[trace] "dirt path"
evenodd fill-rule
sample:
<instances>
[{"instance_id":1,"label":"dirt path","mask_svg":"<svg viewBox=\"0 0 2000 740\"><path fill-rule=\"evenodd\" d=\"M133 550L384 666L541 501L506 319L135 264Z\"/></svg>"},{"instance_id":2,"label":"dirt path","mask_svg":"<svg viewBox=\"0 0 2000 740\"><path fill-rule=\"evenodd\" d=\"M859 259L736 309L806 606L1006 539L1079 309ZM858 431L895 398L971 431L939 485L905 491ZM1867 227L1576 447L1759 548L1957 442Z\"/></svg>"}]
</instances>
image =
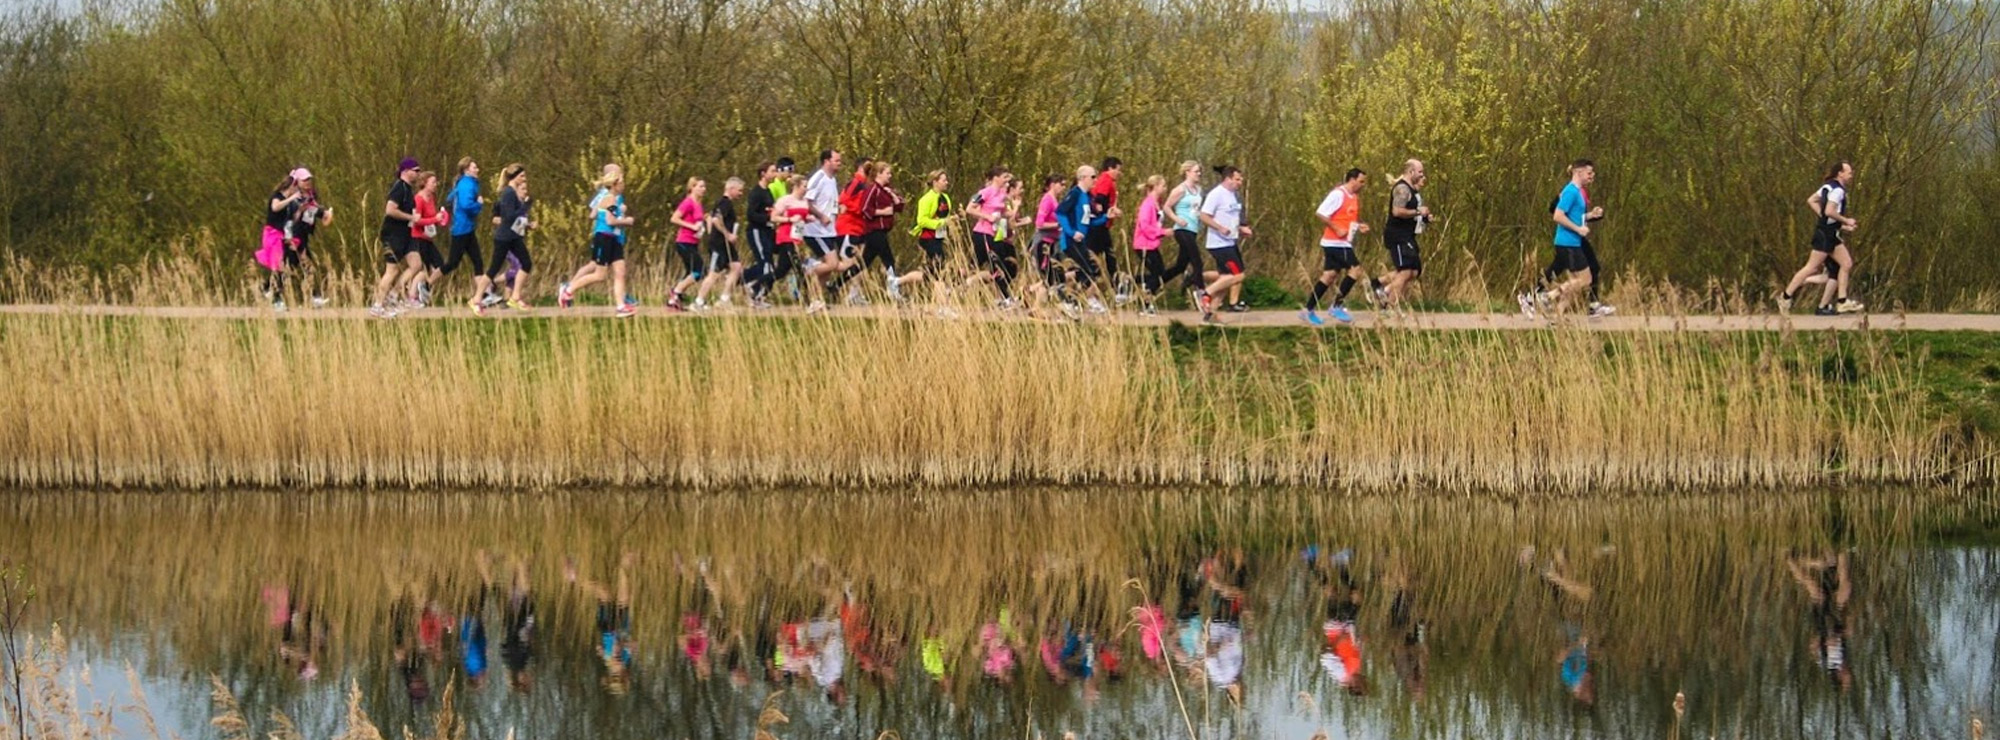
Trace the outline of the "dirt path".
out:
<instances>
[{"instance_id":1,"label":"dirt path","mask_svg":"<svg viewBox=\"0 0 2000 740\"><path fill-rule=\"evenodd\" d=\"M1975 331L2000 332L2000 314L1866 314L1836 317L1822 317L1800 314L1784 318L1770 315L1623 316L1565 320L1560 325L1604 331L1742 331L1809 330ZM205 307L74 305L0 305L0 315L54 315L133 316L184 319L250 319L259 318L376 320L364 308L296 308L278 314L266 307ZM1357 310L1354 324L1341 326L1328 317L1326 330L1379 328L1529 330L1552 327L1549 321L1529 320L1517 314L1426 313L1397 318ZM501 320L529 317L611 318L610 307L539 308L523 312L495 308L479 319L462 307L420 309L406 312L394 320ZM736 316L804 318L802 308L787 307L762 311L715 311L703 314L671 313L658 306L642 307L636 320L711 320ZM1271 310L1218 314L1224 327L1306 327L1295 310ZM1197 324L1200 316L1192 311L1164 312L1156 317L1141 317L1129 310L1102 317L1086 317L1084 321L1159 326L1174 322ZM900 315L917 316L935 313L928 309L836 308L825 315L850 319ZM967 315L982 320L1033 321L1024 315L974 312Z\"/></svg>"}]
</instances>

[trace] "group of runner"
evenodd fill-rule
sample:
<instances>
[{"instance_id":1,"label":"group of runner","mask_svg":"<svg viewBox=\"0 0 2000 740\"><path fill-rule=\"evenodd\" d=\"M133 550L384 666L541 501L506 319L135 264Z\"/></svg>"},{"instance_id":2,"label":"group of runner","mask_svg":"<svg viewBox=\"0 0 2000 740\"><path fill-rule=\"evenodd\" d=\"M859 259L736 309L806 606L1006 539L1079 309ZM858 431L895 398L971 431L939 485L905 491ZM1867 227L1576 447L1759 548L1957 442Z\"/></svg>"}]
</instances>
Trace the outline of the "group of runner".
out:
<instances>
[{"instance_id":1,"label":"group of runner","mask_svg":"<svg viewBox=\"0 0 2000 740\"><path fill-rule=\"evenodd\" d=\"M1123 163L1114 156L1064 175L1044 175L1038 205L1026 208L1026 183L1004 166L987 170L980 188L962 207L953 204L945 171L929 172L914 205L893 187L894 165L862 157L843 183L844 155L827 149L810 175L798 174L790 158L760 163L753 183L730 177L710 201L707 180L692 177L668 221L681 274L664 301L669 310L702 312L730 306L739 288L750 308L769 308L779 282L813 314L838 301L865 306L864 286L879 271L883 293L902 303L910 286L929 282L940 293L987 285L1001 310L1051 308L1072 319L1136 301L1140 315L1155 315L1157 297L1177 277L1206 322L1215 322L1217 310L1248 311L1241 293L1247 270L1242 247L1254 231L1244 218L1243 171L1227 164L1213 168L1220 181L1205 189L1201 163L1186 161L1173 188L1158 174L1141 181L1130 244L1137 257L1137 279L1120 271L1113 233L1124 213L1119 200ZM382 265L370 313L384 317L431 304L433 287L469 260L474 276L469 308L478 315L497 305L525 311L524 291L536 269L525 240L538 227L524 165L503 167L491 215L491 258L483 260L478 233L486 204L475 160L459 160L456 182L440 201L440 176L406 157L389 189L380 233ZM1372 232L1360 208L1369 173L1351 168L1314 211L1321 224L1322 269L1309 285L1301 320L1323 326L1322 307L1338 322L1352 322L1346 303L1354 287L1366 282L1365 298L1379 310L1400 314L1424 268L1418 239L1435 217L1424 199L1425 163L1411 158L1392 181L1381 232L1390 272L1371 277L1356 251L1357 236ZM1589 195L1596 168L1587 158L1570 164L1569 179L1552 204L1553 258L1531 289L1516 296L1522 313L1532 319L1581 309L1594 318L1616 311L1598 297L1603 269L1590 238L1591 225L1605 216ZM1863 310L1848 294L1854 263L1843 236L1856 227L1845 206L1853 167L1840 161L1807 202L1816 217L1811 256L1777 299L1780 311L1789 311L1797 291L1808 285L1824 286L1816 313L1830 315ZM624 170L608 163L592 187L590 257L557 287L557 305L568 308L581 290L605 282L620 318L635 315L640 301L628 289L626 242L635 221L626 204ZM302 268L311 284L315 263L309 247L315 228L330 222L333 209L319 202L311 173L302 167L289 173L270 198L258 261L271 271L264 291L282 311L285 273ZM907 209L924 262L903 270L890 246L891 232ZM970 246L964 271L948 259L946 244L951 234ZM1171 267L1160 249L1170 233L1178 250ZM312 305L326 305L318 285L311 285ZM448 236L448 253L436 246L439 236Z\"/></svg>"}]
</instances>

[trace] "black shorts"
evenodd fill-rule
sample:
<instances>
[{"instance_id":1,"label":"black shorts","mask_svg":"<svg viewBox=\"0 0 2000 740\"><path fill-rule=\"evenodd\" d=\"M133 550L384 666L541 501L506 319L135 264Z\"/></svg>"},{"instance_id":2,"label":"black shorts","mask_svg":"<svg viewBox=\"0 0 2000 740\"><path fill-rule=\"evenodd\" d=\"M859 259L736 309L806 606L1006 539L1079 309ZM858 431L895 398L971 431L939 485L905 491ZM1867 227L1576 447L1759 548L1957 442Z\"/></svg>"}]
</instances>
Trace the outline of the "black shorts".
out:
<instances>
[{"instance_id":1,"label":"black shorts","mask_svg":"<svg viewBox=\"0 0 2000 740\"><path fill-rule=\"evenodd\" d=\"M834 237L804 237L804 241L811 256L816 259L825 259L836 252L838 239Z\"/></svg>"},{"instance_id":2,"label":"black shorts","mask_svg":"<svg viewBox=\"0 0 2000 740\"><path fill-rule=\"evenodd\" d=\"M919 245L929 260L941 262L945 259L945 252L942 240L937 238L925 238L919 240Z\"/></svg>"},{"instance_id":3,"label":"black shorts","mask_svg":"<svg viewBox=\"0 0 2000 740\"><path fill-rule=\"evenodd\" d=\"M1354 248L1350 246L1322 246L1322 271L1345 271L1359 266L1360 264Z\"/></svg>"},{"instance_id":4,"label":"black shorts","mask_svg":"<svg viewBox=\"0 0 2000 740\"><path fill-rule=\"evenodd\" d=\"M486 275L491 280L497 280L508 270L508 257L512 256L519 265L520 273L533 273L533 262L526 247L525 240L513 239L511 240L496 240L494 243L491 263L487 267Z\"/></svg>"},{"instance_id":5,"label":"black shorts","mask_svg":"<svg viewBox=\"0 0 2000 740\"><path fill-rule=\"evenodd\" d=\"M675 242L675 251L682 263L688 279L699 280L707 275L699 246L695 244Z\"/></svg>"},{"instance_id":6,"label":"black shorts","mask_svg":"<svg viewBox=\"0 0 2000 740\"><path fill-rule=\"evenodd\" d=\"M1398 271L1412 271L1420 273L1423 268L1420 248L1414 240L1402 240L1390 241L1385 244L1393 268Z\"/></svg>"},{"instance_id":7,"label":"black shorts","mask_svg":"<svg viewBox=\"0 0 2000 740\"><path fill-rule=\"evenodd\" d=\"M443 255L437 248L433 241L426 239L413 239L411 241L411 251L419 256L422 264L427 268L435 270L441 268L444 263Z\"/></svg>"},{"instance_id":8,"label":"black shorts","mask_svg":"<svg viewBox=\"0 0 2000 740\"><path fill-rule=\"evenodd\" d=\"M1831 253L1838 247L1844 244L1844 240L1837 227L1829 229L1825 228L1816 228L1814 234L1811 245L1813 250L1826 253Z\"/></svg>"},{"instance_id":9,"label":"black shorts","mask_svg":"<svg viewBox=\"0 0 2000 740\"><path fill-rule=\"evenodd\" d=\"M592 249L591 261L596 264L606 266L625 260L625 253L624 244L613 234L599 232L593 234L591 243Z\"/></svg>"},{"instance_id":10,"label":"black shorts","mask_svg":"<svg viewBox=\"0 0 2000 740\"><path fill-rule=\"evenodd\" d=\"M1209 254L1215 261L1217 271L1224 275L1243 275L1247 269L1240 251L1236 246L1222 248L1209 250Z\"/></svg>"},{"instance_id":11,"label":"black shorts","mask_svg":"<svg viewBox=\"0 0 2000 740\"><path fill-rule=\"evenodd\" d=\"M1582 247L1567 247L1557 246L1551 267L1556 271L1566 273L1584 272L1590 270L1590 265L1587 253Z\"/></svg>"},{"instance_id":12,"label":"black shorts","mask_svg":"<svg viewBox=\"0 0 2000 740\"><path fill-rule=\"evenodd\" d=\"M283 257L283 263L288 269L300 267L301 262L316 263L310 251L310 245L311 239L310 235L295 236L296 243L295 247L284 250Z\"/></svg>"},{"instance_id":13,"label":"black shorts","mask_svg":"<svg viewBox=\"0 0 2000 740\"><path fill-rule=\"evenodd\" d=\"M711 240L705 250L707 262L705 273L710 274L723 273L739 262L733 246L724 241Z\"/></svg>"},{"instance_id":14,"label":"black shorts","mask_svg":"<svg viewBox=\"0 0 2000 740\"><path fill-rule=\"evenodd\" d=\"M411 248L411 239L406 232L384 234L381 238L381 254L384 264L400 263L409 252Z\"/></svg>"}]
</instances>

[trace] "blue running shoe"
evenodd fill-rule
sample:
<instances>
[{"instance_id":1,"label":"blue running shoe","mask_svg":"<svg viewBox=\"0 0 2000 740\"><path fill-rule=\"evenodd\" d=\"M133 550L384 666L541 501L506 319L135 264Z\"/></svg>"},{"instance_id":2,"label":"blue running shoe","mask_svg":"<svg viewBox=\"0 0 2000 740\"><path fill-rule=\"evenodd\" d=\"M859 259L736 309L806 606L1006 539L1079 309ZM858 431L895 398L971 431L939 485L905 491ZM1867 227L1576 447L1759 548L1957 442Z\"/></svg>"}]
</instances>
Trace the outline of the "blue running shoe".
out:
<instances>
[{"instance_id":1,"label":"blue running shoe","mask_svg":"<svg viewBox=\"0 0 2000 740\"><path fill-rule=\"evenodd\" d=\"M1309 324L1316 327L1324 326L1324 321L1316 312L1309 310L1301 311L1301 318Z\"/></svg>"},{"instance_id":2,"label":"blue running shoe","mask_svg":"<svg viewBox=\"0 0 2000 740\"><path fill-rule=\"evenodd\" d=\"M1334 318L1342 323L1352 323L1353 319L1351 315L1344 306L1336 306L1331 309L1330 313Z\"/></svg>"}]
</instances>

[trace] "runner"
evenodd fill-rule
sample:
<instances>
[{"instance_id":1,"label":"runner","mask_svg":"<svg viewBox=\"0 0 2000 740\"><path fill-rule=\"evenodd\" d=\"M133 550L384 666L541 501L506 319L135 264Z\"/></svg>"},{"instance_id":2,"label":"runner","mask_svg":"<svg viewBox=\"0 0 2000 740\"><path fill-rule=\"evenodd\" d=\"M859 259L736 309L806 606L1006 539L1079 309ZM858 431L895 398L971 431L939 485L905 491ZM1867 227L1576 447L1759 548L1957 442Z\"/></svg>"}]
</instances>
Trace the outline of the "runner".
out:
<instances>
[{"instance_id":1,"label":"runner","mask_svg":"<svg viewBox=\"0 0 2000 740\"><path fill-rule=\"evenodd\" d=\"M1140 255L1143 293L1140 316L1156 316L1155 302L1163 284L1164 262L1159 252L1159 246L1167 231L1161 223L1160 195L1165 186L1165 178L1154 174L1143 183L1141 193L1142 201L1135 221L1132 241L1133 249Z\"/></svg>"},{"instance_id":2,"label":"runner","mask_svg":"<svg viewBox=\"0 0 2000 740\"><path fill-rule=\"evenodd\" d=\"M926 175L925 181L928 187L917 203L915 214L915 224L911 229L925 255L929 274L943 276L946 258L943 242L954 210L952 201L946 190L949 185L949 178L945 170L934 170Z\"/></svg>"},{"instance_id":3,"label":"runner","mask_svg":"<svg viewBox=\"0 0 2000 740\"><path fill-rule=\"evenodd\" d=\"M1401 313L1403 301L1412 281L1420 277L1422 270L1421 254L1416 238L1432 218L1430 209L1423 204L1421 192L1427 179L1424 163L1415 158L1406 161L1401 175L1393 182L1389 212L1384 228L1384 239L1393 271L1382 288L1377 289L1377 298L1387 312Z\"/></svg>"},{"instance_id":4,"label":"runner","mask_svg":"<svg viewBox=\"0 0 2000 740\"><path fill-rule=\"evenodd\" d=\"M476 277L474 295L479 296L490 290L498 292L498 279L511 268L514 272L505 305L516 310L526 310L528 306L522 299L523 290L533 270L533 261L526 247L525 236L539 225L530 216L531 200L528 191L528 180L525 168L521 163L511 163L503 168L492 222L495 226L492 257L485 273ZM476 315L483 316L487 303L476 296L468 305Z\"/></svg>"},{"instance_id":5,"label":"runner","mask_svg":"<svg viewBox=\"0 0 2000 740\"><path fill-rule=\"evenodd\" d=\"M405 278L409 302L419 308L429 305L433 283L441 276L443 257L435 243L441 225L448 228L450 212L439 208L436 201L440 178L434 171L422 170L417 177L416 213L418 218L410 223L411 251L417 263Z\"/></svg>"},{"instance_id":6,"label":"runner","mask_svg":"<svg viewBox=\"0 0 2000 740\"><path fill-rule=\"evenodd\" d=\"M670 223L678 228L675 240L675 250L683 265L686 273L672 288L666 306L670 311L683 311L682 297L685 292L707 276L699 249L700 238L706 219L700 200L705 194L706 181L698 177L688 179L687 193L670 218Z\"/></svg>"},{"instance_id":7,"label":"runner","mask_svg":"<svg viewBox=\"0 0 2000 740\"><path fill-rule=\"evenodd\" d=\"M792 268L790 244L779 241L773 222L773 207L785 189L784 174L776 163L764 162L757 167L758 183L749 189L747 200L746 229L752 255L752 265L745 276L751 308L769 308L768 294L776 280L788 274Z\"/></svg>"},{"instance_id":8,"label":"runner","mask_svg":"<svg viewBox=\"0 0 2000 740\"><path fill-rule=\"evenodd\" d=\"M775 171L773 180L769 188L774 200L782 198L786 195L798 189L789 182L795 171L795 161L788 157L778 157L774 164Z\"/></svg>"},{"instance_id":9,"label":"runner","mask_svg":"<svg viewBox=\"0 0 2000 740\"><path fill-rule=\"evenodd\" d=\"M440 277L453 273L465 258L470 258L472 272L476 275L486 272L477 235L478 218L485 204L480 192L478 176L481 169L471 157L464 157L458 163L459 176L453 187L449 200L450 214L450 248L446 259L439 273ZM482 299L481 295L475 294L474 299Z\"/></svg>"},{"instance_id":10,"label":"runner","mask_svg":"<svg viewBox=\"0 0 2000 740\"><path fill-rule=\"evenodd\" d=\"M1210 190L1199 211L1198 218L1207 231L1207 247L1217 269L1205 272L1206 292L1201 295L1198 307L1205 323L1217 323L1214 313L1213 296L1219 292L1240 284L1245 278L1245 266L1240 250L1240 242L1254 233L1249 226L1242 223L1243 206L1238 194L1245 179L1240 169L1230 165L1222 165L1215 168L1221 179L1219 186Z\"/></svg>"},{"instance_id":11,"label":"runner","mask_svg":"<svg viewBox=\"0 0 2000 740\"><path fill-rule=\"evenodd\" d=\"M284 275L288 263L287 256L294 248L293 239L289 233L300 203L307 197L298 174L305 171L300 169L288 173L273 192L267 204L260 248L256 254L257 261L269 270L262 292L275 312L286 311L284 300Z\"/></svg>"},{"instance_id":12,"label":"runner","mask_svg":"<svg viewBox=\"0 0 2000 740\"><path fill-rule=\"evenodd\" d=\"M1068 300L1062 293L1067 279L1067 271L1061 259L1063 232L1059 215L1061 194L1067 189L1067 180L1062 175L1051 173L1043 178L1044 194L1040 200L1032 224L1036 231L1030 257L1041 281L1031 289L1030 313L1038 313L1043 299L1052 297L1059 301ZM1074 309L1065 304L1064 309L1074 317Z\"/></svg>"},{"instance_id":13,"label":"runner","mask_svg":"<svg viewBox=\"0 0 2000 740\"><path fill-rule=\"evenodd\" d=\"M1531 319L1536 318L1537 311L1546 307L1549 302L1551 289L1566 277L1563 255L1557 253L1539 278L1532 293L1516 296L1525 317ZM1582 257L1592 276L1589 289L1590 317L1608 316L1615 312L1615 308L1601 302L1599 294L1599 283L1603 273L1590 239L1585 236L1582 240ZM1600 206L1591 206L1585 214L1584 224L1589 225L1604 218L1604 209ZM1551 201L1550 210L1552 214L1560 210L1561 203L1559 197ZM1586 188L1582 193L1586 206L1591 202ZM1573 177L1574 165L1570 169Z\"/></svg>"},{"instance_id":14,"label":"runner","mask_svg":"<svg viewBox=\"0 0 2000 740\"><path fill-rule=\"evenodd\" d=\"M1846 642L1849 637L1848 605L1852 594L1848 556L1845 552L1830 552L1819 558L1787 557L1787 570L1809 599L1814 633L1812 647L1814 662L1837 689L1844 691L1851 688L1853 679Z\"/></svg>"},{"instance_id":15,"label":"runner","mask_svg":"<svg viewBox=\"0 0 2000 740\"><path fill-rule=\"evenodd\" d=\"M774 240L779 257L781 271L787 270L789 263L796 259L800 245L805 241L804 226L813 221L815 217L809 201L805 197L805 178L794 174L773 182L773 186L781 186L786 194L777 198L772 208L771 220L776 224ZM771 282L767 280L765 285L766 299L752 304L757 307L769 307L768 294ZM824 309L824 303L815 298L814 302L820 309Z\"/></svg>"},{"instance_id":16,"label":"runner","mask_svg":"<svg viewBox=\"0 0 2000 740\"><path fill-rule=\"evenodd\" d=\"M843 161L840 151L829 149L821 152L820 166L809 178L802 193L812 211L812 218L798 223L798 230L809 250L805 271L809 279L809 287L816 289L818 294L808 308L808 314L825 310L827 287L831 276L844 274L852 265L843 250L835 225L840 208L839 188L837 178Z\"/></svg>"},{"instance_id":17,"label":"runner","mask_svg":"<svg viewBox=\"0 0 2000 740\"><path fill-rule=\"evenodd\" d=\"M897 272L895 258L890 246L890 232L894 226L895 216L905 209L905 200L890 187L894 168L887 162L873 162L863 169L868 173L870 184L859 200L864 225L862 267L871 267L878 260L884 264L885 286L890 297L899 302L905 300L901 287L905 282L920 282L926 277L924 272L917 269L901 276Z\"/></svg>"},{"instance_id":18,"label":"runner","mask_svg":"<svg viewBox=\"0 0 2000 740\"><path fill-rule=\"evenodd\" d=\"M995 307L1004 309L1012 306L1011 281L1013 273L1007 263L1013 258L1010 254L1002 256L1002 246L1015 210L1010 204L1015 182L1011 173L1005 166L995 166L987 170L985 184L966 205L966 212L973 221L972 234L974 263L979 267L966 281L968 286L990 281L994 283L1001 296ZM1010 245L1005 251L1012 253Z\"/></svg>"},{"instance_id":19,"label":"runner","mask_svg":"<svg viewBox=\"0 0 2000 740\"><path fill-rule=\"evenodd\" d=\"M840 192L838 212L834 222L835 231L841 238L841 255L847 263L845 270L829 282L828 288L837 294L863 271L863 243L867 228L863 200L872 186L874 175L871 158L860 157L854 176ZM866 305L867 301L861 296L860 287L856 285L847 291L849 305Z\"/></svg>"},{"instance_id":20,"label":"runner","mask_svg":"<svg viewBox=\"0 0 2000 740\"><path fill-rule=\"evenodd\" d=\"M376 287L375 300L370 310L372 316L391 319L399 313L392 302L394 289L403 278L405 259L410 253L409 225L415 220L414 179L419 167L415 158L404 158L400 163L397 177L389 189L384 210L383 224L380 232L381 252L384 268Z\"/></svg>"},{"instance_id":21,"label":"runner","mask_svg":"<svg viewBox=\"0 0 2000 740\"><path fill-rule=\"evenodd\" d=\"M1078 168L1072 185L1065 193L1055 213L1061 230L1061 251L1058 259L1066 259L1075 265L1065 276L1080 283L1088 297L1090 313L1103 314L1107 311L1099 297L1097 279L1100 274L1088 244L1089 225L1092 218L1092 206L1090 193L1094 188L1098 173L1094 168L1085 165ZM1057 293L1065 306L1075 303L1068 295L1066 282L1056 284Z\"/></svg>"},{"instance_id":22,"label":"runner","mask_svg":"<svg viewBox=\"0 0 2000 740\"><path fill-rule=\"evenodd\" d=\"M1179 166L1184 179L1167 194L1164 202L1170 205L1167 214L1174 224L1173 234L1178 250L1175 264L1164 272L1162 281L1170 281L1185 273L1184 287L1190 293L1190 304L1198 306L1205 291L1202 251L1198 240L1200 225L1198 214L1204 196L1200 184L1202 167L1199 162L1188 160Z\"/></svg>"},{"instance_id":23,"label":"runner","mask_svg":"<svg viewBox=\"0 0 2000 740\"><path fill-rule=\"evenodd\" d=\"M1005 202L1005 214L1002 220L995 224L994 254L990 257L991 278L1003 296L995 305L1003 311L1019 307L1020 303L1013 295L1013 287L1020 273L1020 258L1015 236L1023 229L1032 229L1033 219L1022 215L1025 183L1011 174L1005 176L1008 184Z\"/></svg>"},{"instance_id":24,"label":"runner","mask_svg":"<svg viewBox=\"0 0 2000 740\"><path fill-rule=\"evenodd\" d=\"M1566 280L1553 286L1545 294L1544 304L1554 313L1559 313L1566 307L1568 297L1591 284L1593 273L1582 249L1583 244L1590 231L1587 221L1591 210L1585 189L1594 181L1594 165L1589 159L1580 159L1572 164L1570 181L1562 190L1552 217L1557 224L1554 236L1555 256L1548 272L1568 275Z\"/></svg>"},{"instance_id":25,"label":"runner","mask_svg":"<svg viewBox=\"0 0 2000 740\"><path fill-rule=\"evenodd\" d=\"M311 172L303 167L292 171L292 178L299 186L305 197L294 206L294 217L290 223L290 234L293 247L284 253L287 271L302 270L301 291L310 296L310 305L315 308L325 307L329 300L323 296L324 285L319 281L317 260L309 247L318 226L330 224L333 218L333 208L318 201L316 185Z\"/></svg>"},{"instance_id":26,"label":"runner","mask_svg":"<svg viewBox=\"0 0 2000 740\"><path fill-rule=\"evenodd\" d=\"M1352 317L1345 307L1345 299L1358 280L1368 278L1355 253L1353 243L1354 235L1369 232L1369 225L1359 220L1359 193L1366 186L1367 174L1357 167L1348 171L1342 184L1331 190L1315 212L1326 224L1320 242L1322 250L1322 272L1314 282L1301 318L1315 326L1324 325L1316 311L1327 290L1337 279L1340 287L1329 312L1341 323L1352 323Z\"/></svg>"},{"instance_id":27,"label":"runner","mask_svg":"<svg viewBox=\"0 0 2000 740\"><path fill-rule=\"evenodd\" d=\"M579 270L570 281L559 287L558 304L565 308L572 305L576 291L605 278L605 268L609 269L611 281L611 297L615 307L614 316L620 318L636 315L636 305L627 299L627 263L625 253L627 230L634 222L627 209L624 198L625 181L621 170L600 177L594 185L597 191L589 205L593 225L591 265Z\"/></svg>"},{"instance_id":28,"label":"runner","mask_svg":"<svg viewBox=\"0 0 2000 740\"><path fill-rule=\"evenodd\" d=\"M743 194L745 184L741 179L732 177L726 180L722 194L706 214L707 236L707 256L706 275L702 280L692 309L699 312L710 310L707 298L715 282L719 280L723 283L715 306L728 307L730 291L739 281L745 269L735 249L738 239L735 200Z\"/></svg>"},{"instance_id":29,"label":"runner","mask_svg":"<svg viewBox=\"0 0 2000 740\"><path fill-rule=\"evenodd\" d=\"M1122 163L1117 157L1106 157L1102 161L1098 176L1089 188L1089 213L1086 243L1091 253L1102 261L1103 274L1113 282L1115 304L1123 305L1131 300L1130 277L1119 272L1112 238L1111 223L1122 214L1117 204L1117 180L1122 170Z\"/></svg>"},{"instance_id":30,"label":"runner","mask_svg":"<svg viewBox=\"0 0 2000 740\"><path fill-rule=\"evenodd\" d=\"M1815 215L1815 228L1808 262L1794 276L1778 300L1780 313L1789 313L1797 290L1807 283L1825 284L1816 314L1824 316L1861 312L1866 306L1847 297L1854 262L1843 235L1854 230L1858 222L1846 215L1847 189L1853 178L1851 163L1842 160L1831 167L1825 180L1807 202ZM1825 262L1830 256L1834 264L1826 268Z\"/></svg>"}]
</instances>

